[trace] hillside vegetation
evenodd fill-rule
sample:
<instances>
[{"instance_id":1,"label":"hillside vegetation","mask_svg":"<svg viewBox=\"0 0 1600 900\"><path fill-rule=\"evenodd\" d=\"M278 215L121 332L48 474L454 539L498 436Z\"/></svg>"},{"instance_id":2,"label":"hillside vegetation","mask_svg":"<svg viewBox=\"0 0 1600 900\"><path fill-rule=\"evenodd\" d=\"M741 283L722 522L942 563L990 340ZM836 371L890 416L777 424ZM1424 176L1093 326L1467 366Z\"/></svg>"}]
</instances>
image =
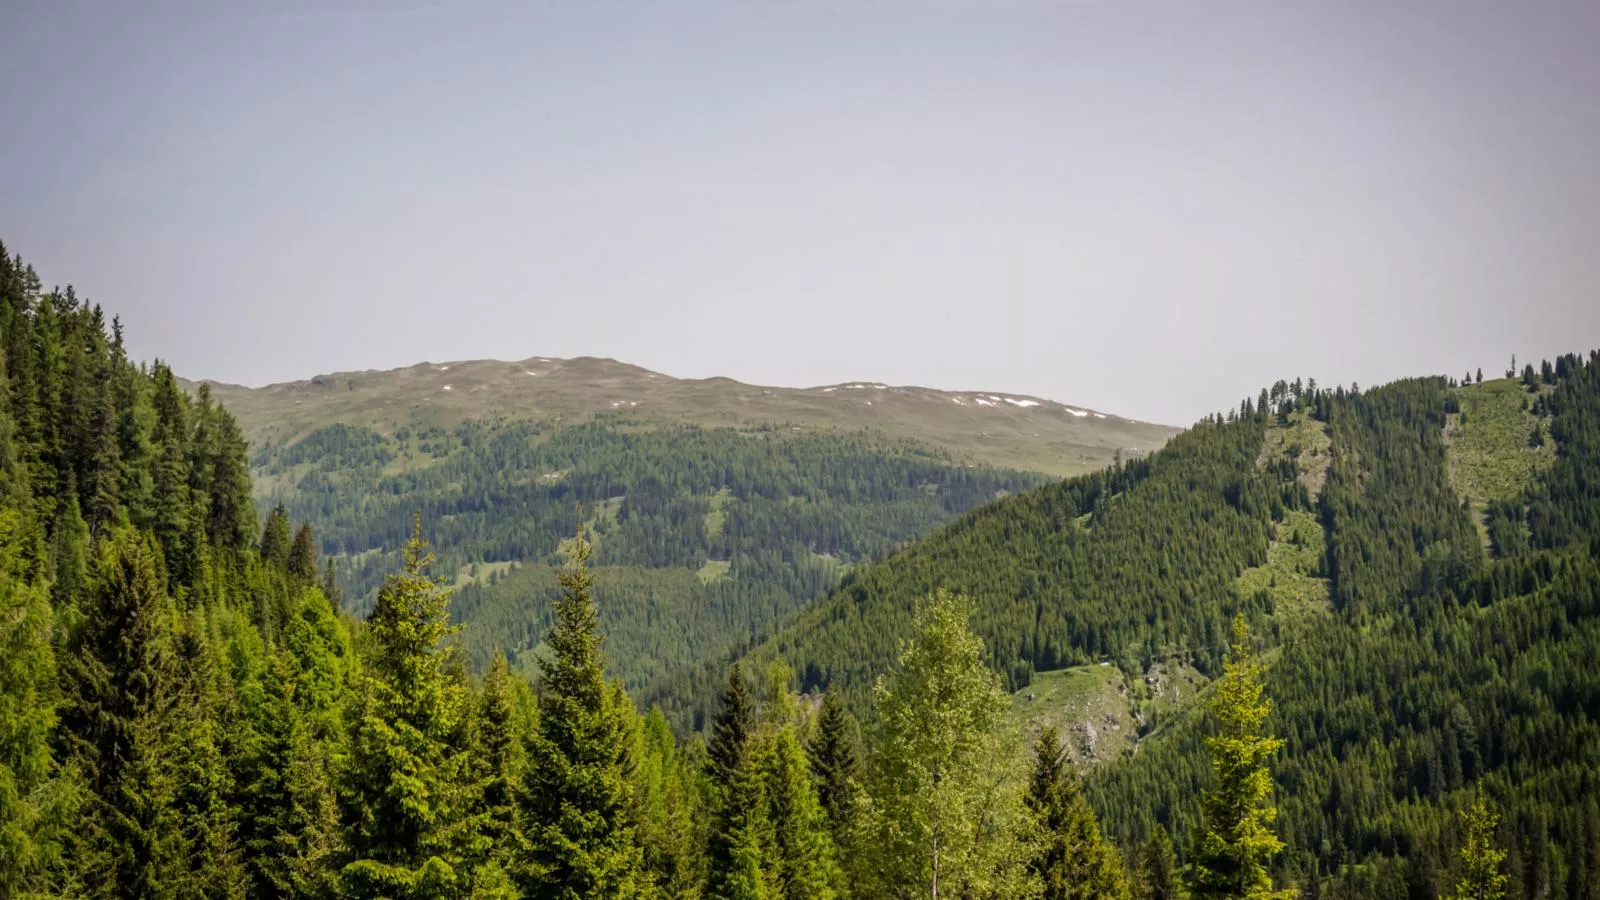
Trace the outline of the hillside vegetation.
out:
<instances>
[{"instance_id":1,"label":"hillside vegetation","mask_svg":"<svg viewBox=\"0 0 1600 900\"><path fill-rule=\"evenodd\" d=\"M908 630L915 598L939 586L970 594L991 664L1051 719L1112 732L1118 752L1082 755L1100 761L1088 785L1110 832L1127 847L1163 823L1189 848L1209 777L1202 741L1210 720L1189 703L1147 717L1134 740L1126 739L1132 688L1180 665L1215 678L1230 616L1244 613L1276 647L1266 656L1273 729L1289 738L1279 765L1280 832L1291 847L1279 877L1351 897L1436 896L1445 889L1455 814L1484 789L1508 810L1503 820L1517 896L1584 896L1599 875L1600 680L1592 663L1600 651L1600 354L1563 358L1519 379L1459 385L1440 378L1414 379L1360 392L1282 384L1225 417L1207 419L1150 457L986 505L886 559L855 569L835 592L750 652L752 661L784 657L808 687L841 689L866 712L871 686ZM683 674L659 697L688 714L704 701L704 672ZM1489 543L1482 542L1474 519L1487 505Z\"/></svg>"}]
</instances>

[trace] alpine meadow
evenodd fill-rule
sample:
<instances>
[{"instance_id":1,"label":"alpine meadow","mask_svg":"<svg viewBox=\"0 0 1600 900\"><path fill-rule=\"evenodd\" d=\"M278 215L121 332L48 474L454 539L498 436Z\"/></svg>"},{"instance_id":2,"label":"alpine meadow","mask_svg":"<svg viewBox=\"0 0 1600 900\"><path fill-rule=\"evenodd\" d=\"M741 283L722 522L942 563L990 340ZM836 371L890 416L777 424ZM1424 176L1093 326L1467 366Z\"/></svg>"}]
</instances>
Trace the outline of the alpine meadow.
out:
<instances>
[{"instance_id":1,"label":"alpine meadow","mask_svg":"<svg viewBox=\"0 0 1600 900\"><path fill-rule=\"evenodd\" d=\"M0 897L741 898L1598 898L1600 884L1600 352L1569 354L1494 376L1417 377L1367 389L1283 380L1173 437L1065 480L958 455L949 437L787 421L697 422L643 413L320 423L256 447L210 384L180 381L167 364L130 361L120 321L68 288L47 290L27 262L0 252Z\"/></svg>"}]
</instances>

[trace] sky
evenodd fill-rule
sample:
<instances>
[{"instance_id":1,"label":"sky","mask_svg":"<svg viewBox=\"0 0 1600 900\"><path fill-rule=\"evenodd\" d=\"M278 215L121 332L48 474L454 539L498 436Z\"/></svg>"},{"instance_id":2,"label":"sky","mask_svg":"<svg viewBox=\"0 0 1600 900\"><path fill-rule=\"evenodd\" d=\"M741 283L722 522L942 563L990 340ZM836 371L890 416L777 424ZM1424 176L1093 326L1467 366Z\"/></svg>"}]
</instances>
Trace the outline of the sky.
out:
<instances>
[{"instance_id":1,"label":"sky","mask_svg":"<svg viewBox=\"0 0 1600 900\"><path fill-rule=\"evenodd\" d=\"M1600 3L1174 0L741 0L737 2L460 2L358 0L227 2L9 0L0 39L0 237L50 284L68 284L122 317L134 356L167 359L182 376L257 385L331 372L476 358L605 355L680 377L724 375L759 384L810 385L855 380L1032 394L1152 421L1185 425L1284 377L1366 385L1415 374L1456 374L1600 345Z\"/></svg>"}]
</instances>

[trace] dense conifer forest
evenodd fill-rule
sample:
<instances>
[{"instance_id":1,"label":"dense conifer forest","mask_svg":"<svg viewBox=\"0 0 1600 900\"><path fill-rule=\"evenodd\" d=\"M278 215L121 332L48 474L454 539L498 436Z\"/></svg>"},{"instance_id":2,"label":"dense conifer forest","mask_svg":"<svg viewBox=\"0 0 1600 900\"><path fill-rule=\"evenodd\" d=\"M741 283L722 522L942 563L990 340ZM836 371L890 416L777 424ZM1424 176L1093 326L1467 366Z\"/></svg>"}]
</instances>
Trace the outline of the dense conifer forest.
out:
<instances>
[{"instance_id":1,"label":"dense conifer forest","mask_svg":"<svg viewBox=\"0 0 1600 900\"><path fill-rule=\"evenodd\" d=\"M491 515L465 500L447 511L399 482L378 503L384 567L370 602L347 605L325 550L356 551L352 510L276 507L257 515L247 447L233 418L203 390L187 396L166 366L128 360L120 323L67 289L46 291L27 264L0 249L0 897L768 898L1600 897L1600 355L1571 356L1497 380L1421 378L1367 390L1286 382L1201 423L1153 456L986 504L900 550L908 530L1028 483L1005 473L952 474L907 452L883 469L847 444L774 444L704 431L496 433L460 462L492 481L498 460L529 453L518 473L562 469L567 490ZM770 638L751 639L747 610L692 619L624 573L668 560L686 568L763 531L792 497L807 497L809 534L865 558L833 592L797 613L768 594ZM1126 753L1086 770L1073 762L1070 736L1015 716L1012 696L1046 670L1111 663L1143 723ZM516 534L561 542L551 566L529 564L488 591L452 593L422 531L430 519L460 548ZM599 519L569 501L609 499L607 455L626 455L629 441L660 441L682 470L629 473L627 499ZM383 467L383 445L351 429L281 453L283 472L335 458ZM491 642L464 644L459 603L516 627L516 665ZM1181 664L1207 683L1183 705L1154 704L1151 673ZM667 525L707 520L710 493L740 497L714 536ZM616 607L646 626L611 640L601 610ZM787 466L794 480L778 494L762 493Z\"/></svg>"},{"instance_id":2,"label":"dense conifer forest","mask_svg":"<svg viewBox=\"0 0 1600 900\"><path fill-rule=\"evenodd\" d=\"M269 507L282 503L287 516L316 523L319 549L334 559L348 608L364 613L410 532L412 516L419 510L441 574L457 576L451 619L465 626L462 639L469 662L480 673L496 649L506 650L517 668L551 622L548 604L560 542L583 523L596 543L594 562L606 628L618 645L618 671L632 687L651 683L669 670L717 656L787 618L800 606L829 590L854 563L880 556L979 504L1044 483L1040 475L960 464L913 441L892 441L867 432L794 433L779 427L742 429L668 425L615 413L569 427L557 422L469 422L453 428L400 428L394 436L345 425L326 426L290 444L264 447L252 459Z\"/></svg>"}]
</instances>

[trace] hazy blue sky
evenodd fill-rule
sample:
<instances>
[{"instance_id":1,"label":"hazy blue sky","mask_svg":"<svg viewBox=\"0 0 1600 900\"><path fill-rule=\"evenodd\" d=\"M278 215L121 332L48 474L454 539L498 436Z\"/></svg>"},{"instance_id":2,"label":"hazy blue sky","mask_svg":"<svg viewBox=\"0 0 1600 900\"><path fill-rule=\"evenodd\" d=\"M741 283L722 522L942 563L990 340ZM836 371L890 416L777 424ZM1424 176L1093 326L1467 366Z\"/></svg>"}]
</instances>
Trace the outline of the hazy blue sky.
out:
<instances>
[{"instance_id":1,"label":"hazy blue sky","mask_svg":"<svg viewBox=\"0 0 1600 900\"><path fill-rule=\"evenodd\" d=\"M135 355L168 358L183 375L257 384L331 371L480 357L607 355L680 376L727 375L756 383L813 384L855 379L1032 393L1142 418L1185 424L1285 375L1366 384L1413 373L1448 372L1600 345L1600 3L1037 0L434 3L422 1L107 3L9 0L0 36L0 237L41 271L122 313Z\"/></svg>"}]
</instances>

